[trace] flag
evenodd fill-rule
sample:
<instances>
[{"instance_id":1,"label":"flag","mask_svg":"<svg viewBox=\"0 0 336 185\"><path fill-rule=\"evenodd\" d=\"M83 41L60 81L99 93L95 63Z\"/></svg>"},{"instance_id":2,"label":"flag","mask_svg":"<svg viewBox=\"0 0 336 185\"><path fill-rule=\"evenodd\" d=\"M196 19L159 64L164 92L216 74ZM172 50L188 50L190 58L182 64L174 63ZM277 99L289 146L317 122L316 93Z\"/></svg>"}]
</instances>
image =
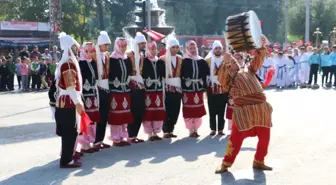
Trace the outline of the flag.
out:
<instances>
[{"instance_id":1,"label":"flag","mask_svg":"<svg viewBox=\"0 0 336 185\"><path fill-rule=\"evenodd\" d=\"M88 115L83 111L81 115L80 128L80 133L86 133L86 135L89 135L89 126L92 122Z\"/></svg>"}]
</instances>

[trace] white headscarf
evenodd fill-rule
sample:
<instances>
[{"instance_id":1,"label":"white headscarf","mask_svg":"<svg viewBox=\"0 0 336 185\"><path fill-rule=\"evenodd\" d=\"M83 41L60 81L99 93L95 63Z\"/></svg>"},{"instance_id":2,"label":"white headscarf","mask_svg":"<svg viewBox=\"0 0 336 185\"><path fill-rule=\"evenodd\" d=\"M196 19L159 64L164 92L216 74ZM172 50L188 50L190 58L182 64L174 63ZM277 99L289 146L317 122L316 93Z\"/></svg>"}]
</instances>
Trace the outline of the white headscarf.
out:
<instances>
[{"instance_id":1,"label":"white headscarf","mask_svg":"<svg viewBox=\"0 0 336 185\"><path fill-rule=\"evenodd\" d=\"M136 75L140 75L140 60L141 58L140 53L139 46L138 44L140 43L147 42L145 37L142 33L138 32L136 34L134 46L133 51L134 51L134 55L136 71Z\"/></svg>"},{"instance_id":2,"label":"white headscarf","mask_svg":"<svg viewBox=\"0 0 336 185\"><path fill-rule=\"evenodd\" d=\"M222 49L223 49L223 45L222 44L219 40L215 40L213 44L212 45L212 49L208 54L206 57L207 58L211 58L210 73L210 80L212 84L216 83L216 80L214 78L214 74L215 62L216 58L214 52L215 48L220 47Z\"/></svg>"},{"instance_id":3,"label":"white headscarf","mask_svg":"<svg viewBox=\"0 0 336 185\"><path fill-rule=\"evenodd\" d=\"M80 87L80 92L82 92L82 76L80 70L79 64L76 57L73 52L71 48L74 44L75 45L79 48L80 48L80 46L76 40L70 36L63 32L59 35L61 49L63 50L63 54L61 59L56 69L55 74L55 78L57 79L56 84L57 85L58 85L61 74L61 66L65 63L69 61L70 58L72 62L75 65L77 73L79 83ZM70 51L70 55L69 57L69 53Z\"/></svg>"},{"instance_id":4,"label":"white headscarf","mask_svg":"<svg viewBox=\"0 0 336 185\"><path fill-rule=\"evenodd\" d=\"M126 46L127 48L127 42L125 38L118 37L115 41L114 44L114 50L111 55L112 58L117 59L123 59L123 60L127 59L127 57L126 53L122 53L120 50L120 46Z\"/></svg>"},{"instance_id":5,"label":"white headscarf","mask_svg":"<svg viewBox=\"0 0 336 185\"><path fill-rule=\"evenodd\" d=\"M198 55L198 50L196 42L192 40L188 40L190 41L187 41L186 46L186 53L185 58L188 58L194 60L199 60L203 58ZM191 53L189 48L191 45L195 45L196 49L196 52L195 53Z\"/></svg>"},{"instance_id":6,"label":"white headscarf","mask_svg":"<svg viewBox=\"0 0 336 185\"><path fill-rule=\"evenodd\" d=\"M108 33L105 31L101 31L99 36L98 39L98 43L97 43L95 48L96 50L97 66L98 76L98 80L102 80L103 67L102 62L103 62L101 56L101 52L99 46L102 45L107 44L111 44L111 42L109 38Z\"/></svg>"},{"instance_id":7,"label":"white headscarf","mask_svg":"<svg viewBox=\"0 0 336 185\"><path fill-rule=\"evenodd\" d=\"M179 41L174 37L173 37L169 39L166 44L166 53L165 57L166 65L165 64L166 70L166 77L167 79L170 74L170 76L174 75L172 73L171 61L172 61L171 57L172 59L171 52L171 47L175 46L179 46Z\"/></svg>"},{"instance_id":8,"label":"white headscarf","mask_svg":"<svg viewBox=\"0 0 336 185\"><path fill-rule=\"evenodd\" d=\"M154 62L155 62L159 59L158 58L155 54L154 57L151 53L150 49L153 48L157 49L157 45L155 41L150 41L152 42L148 42L146 45L146 57L150 60Z\"/></svg>"}]
</instances>

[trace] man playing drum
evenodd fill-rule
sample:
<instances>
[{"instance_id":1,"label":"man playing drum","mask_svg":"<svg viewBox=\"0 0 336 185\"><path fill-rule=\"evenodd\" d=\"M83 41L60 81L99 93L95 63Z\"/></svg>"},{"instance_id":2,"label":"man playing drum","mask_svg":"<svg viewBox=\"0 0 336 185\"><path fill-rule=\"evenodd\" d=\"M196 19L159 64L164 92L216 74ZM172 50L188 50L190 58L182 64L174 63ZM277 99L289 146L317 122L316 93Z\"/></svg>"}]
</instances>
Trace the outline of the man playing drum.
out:
<instances>
[{"instance_id":1,"label":"man playing drum","mask_svg":"<svg viewBox=\"0 0 336 185\"><path fill-rule=\"evenodd\" d=\"M267 154L270 137L270 129L272 125L271 117L272 111L271 105L266 101L266 97L263 92L263 88L256 76L256 73L263 64L266 55L265 42L264 36L262 39L263 48L255 50L254 58L250 64L250 66L244 69L240 69L236 59L230 54L226 53L224 57L224 65L225 75L220 79L220 83L223 84L224 90L228 92L235 102L233 109L233 123L232 132L227 145L226 152L222 164L215 172L220 173L226 172L232 165L241 148L242 143L245 138L257 136L259 140L253 164L253 168L264 170L272 170L272 168L264 164L264 158Z\"/></svg>"}]
</instances>

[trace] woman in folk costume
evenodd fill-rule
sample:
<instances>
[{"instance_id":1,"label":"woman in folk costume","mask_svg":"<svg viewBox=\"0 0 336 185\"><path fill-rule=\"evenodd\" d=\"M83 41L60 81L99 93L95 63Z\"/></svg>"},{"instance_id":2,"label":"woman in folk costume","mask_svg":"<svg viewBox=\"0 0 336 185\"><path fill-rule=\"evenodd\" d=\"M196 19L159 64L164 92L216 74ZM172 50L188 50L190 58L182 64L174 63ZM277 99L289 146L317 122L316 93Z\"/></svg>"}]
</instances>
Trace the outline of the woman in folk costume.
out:
<instances>
[{"instance_id":1,"label":"woman in folk costume","mask_svg":"<svg viewBox=\"0 0 336 185\"><path fill-rule=\"evenodd\" d=\"M153 41L147 43L146 48L146 57L143 64L142 76L145 82L146 94L145 100L146 110L144 115L143 122L144 131L149 137L149 141L162 140L162 138L156 135L162 131L163 122L166 117L164 103L163 95L164 87L163 80L165 77L165 66L164 61L158 60L157 53L157 44Z\"/></svg>"},{"instance_id":2,"label":"woman in folk costume","mask_svg":"<svg viewBox=\"0 0 336 185\"><path fill-rule=\"evenodd\" d=\"M59 63L55 73L56 81L56 87L59 94L56 101L56 109L55 116L57 127L62 138L62 147L60 165L61 168L73 168L80 167L81 163L75 160L73 162L73 156L74 148L77 136L77 129L79 129L79 122L78 115L81 115L84 110L83 103L81 98L82 92L82 78L79 65L77 60L74 54L78 49L80 45L70 36L64 33L60 33L60 44L61 48L64 52L61 60Z\"/></svg>"},{"instance_id":3,"label":"woman in folk costume","mask_svg":"<svg viewBox=\"0 0 336 185\"><path fill-rule=\"evenodd\" d=\"M164 96L166 112L166 118L163 125L164 138L176 138L178 135L173 134L176 123L177 123L180 112L182 92L181 83L181 75L182 57L177 54L179 50L179 43L177 39L173 37L168 38L166 52L165 56L161 56L159 60L165 62L165 96Z\"/></svg>"},{"instance_id":4,"label":"woman in folk costume","mask_svg":"<svg viewBox=\"0 0 336 185\"><path fill-rule=\"evenodd\" d=\"M126 40L123 38L116 38L114 45L114 50L111 56L110 60L109 83L110 95L109 99L110 111L109 109L108 123L110 124L110 128L113 145L120 147L131 145L125 139L129 137L126 129L128 124L134 122L133 117L131 111L131 96L130 91L129 78L132 72L132 64L130 60L126 54L127 44Z\"/></svg>"},{"instance_id":5,"label":"woman in folk costume","mask_svg":"<svg viewBox=\"0 0 336 185\"><path fill-rule=\"evenodd\" d=\"M133 51L127 54L130 59L132 63L132 73L130 77L131 99L131 110L133 117L134 121L128 124L127 129L129 137L128 142L133 143L142 143L145 141L138 138L138 135L141 125L145 111L145 90L144 81L141 75L142 74L144 58L142 51L144 51L146 47L146 40L145 36L141 33L137 31L135 38L135 42L133 47Z\"/></svg>"},{"instance_id":6,"label":"woman in folk costume","mask_svg":"<svg viewBox=\"0 0 336 185\"><path fill-rule=\"evenodd\" d=\"M228 94L224 94L222 86L217 79L223 74L221 70L222 66L223 66L224 60L222 56L223 51L223 47L220 41L216 40L212 45L212 49L206 57L205 61L206 60L210 69L209 84L208 82L207 94L209 113L209 121L211 130L210 135L215 135L217 130L217 135L224 135L225 120L224 119L225 110L228 98Z\"/></svg>"},{"instance_id":7,"label":"woman in folk costume","mask_svg":"<svg viewBox=\"0 0 336 185\"><path fill-rule=\"evenodd\" d=\"M240 69L235 58L231 56L231 54L226 53L224 57L225 63L225 72L227 76L226 78L220 79L221 84L225 84L224 87L227 92L233 97L235 104L233 111L233 125L232 132L227 144L226 153L220 167L214 172L219 173L226 172L231 167L235 160L235 159L239 152L244 139L250 137L258 136L258 142L257 149L253 164L253 168L264 170L272 170L272 168L265 165L264 163L264 159L267 154L270 137L270 129L272 125L272 106L266 101L266 97L263 91L263 88L259 80L257 79L256 74L258 70L262 65L266 56L266 50L263 46L261 49L257 49L254 55L254 57L248 68ZM265 39L262 38L263 45L265 45Z\"/></svg>"},{"instance_id":8,"label":"woman in folk costume","mask_svg":"<svg viewBox=\"0 0 336 185\"><path fill-rule=\"evenodd\" d=\"M186 43L186 55L182 62L181 75L181 81L183 96L182 101L183 105L182 112L183 110L183 115L186 126L190 133L189 137L199 137L197 132L202 123L202 118L206 113L204 105L204 100L203 95L207 88L207 76L209 76L210 70L208 65L206 61L201 57L198 54L197 44L192 39Z\"/></svg>"},{"instance_id":9,"label":"woman in folk costume","mask_svg":"<svg viewBox=\"0 0 336 185\"><path fill-rule=\"evenodd\" d=\"M100 150L97 148L92 148L90 145L94 143L96 136L96 124L101 121L100 117L99 108L99 102L97 82L98 77L97 72L97 67L96 62L94 62L92 57L95 49L93 42L87 42L83 44L81 49L79 65L80 67L83 81L82 82L83 85L82 90L83 94L85 111L91 120L93 122L88 126L89 134L83 133L78 137L81 148L81 153L92 153Z\"/></svg>"},{"instance_id":10,"label":"woman in folk costume","mask_svg":"<svg viewBox=\"0 0 336 185\"><path fill-rule=\"evenodd\" d=\"M94 147L98 149L103 149L108 148L111 146L103 142L105 137L106 130L106 126L108 121L109 107L108 101L109 103L109 87L108 76L109 78L110 55L108 51L111 41L107 32L105 31L101 31L97 42L95 46L95 51L96 53L93 58L96 62L97 66L98 77L97 82L99 98L99 107L100 117L101 121L97 124L96 129L96 138L95 142Z\"/></svg>"}]
</instances>

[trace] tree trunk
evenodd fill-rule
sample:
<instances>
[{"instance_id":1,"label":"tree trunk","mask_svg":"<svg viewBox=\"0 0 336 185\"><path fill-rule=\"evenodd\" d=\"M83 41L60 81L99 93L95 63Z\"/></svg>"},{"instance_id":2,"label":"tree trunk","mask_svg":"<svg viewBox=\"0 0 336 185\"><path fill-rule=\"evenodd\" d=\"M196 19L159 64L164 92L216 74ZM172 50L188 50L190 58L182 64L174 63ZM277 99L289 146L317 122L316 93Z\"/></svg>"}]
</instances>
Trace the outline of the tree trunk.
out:
<instances>
[{"instance_id":1,"label":"tree trunk","mask_svg":"<svg viewBox=\"0 0 336 185\"><path fill-rule=\"evenodd\" d=\"M98 19L100 24L99 27L100 25L100 30L104 30L105 29L104 22L103 12L102 1L100 0L96 0L97 9L98 13Z\"/></svg>"}]
</instances>

